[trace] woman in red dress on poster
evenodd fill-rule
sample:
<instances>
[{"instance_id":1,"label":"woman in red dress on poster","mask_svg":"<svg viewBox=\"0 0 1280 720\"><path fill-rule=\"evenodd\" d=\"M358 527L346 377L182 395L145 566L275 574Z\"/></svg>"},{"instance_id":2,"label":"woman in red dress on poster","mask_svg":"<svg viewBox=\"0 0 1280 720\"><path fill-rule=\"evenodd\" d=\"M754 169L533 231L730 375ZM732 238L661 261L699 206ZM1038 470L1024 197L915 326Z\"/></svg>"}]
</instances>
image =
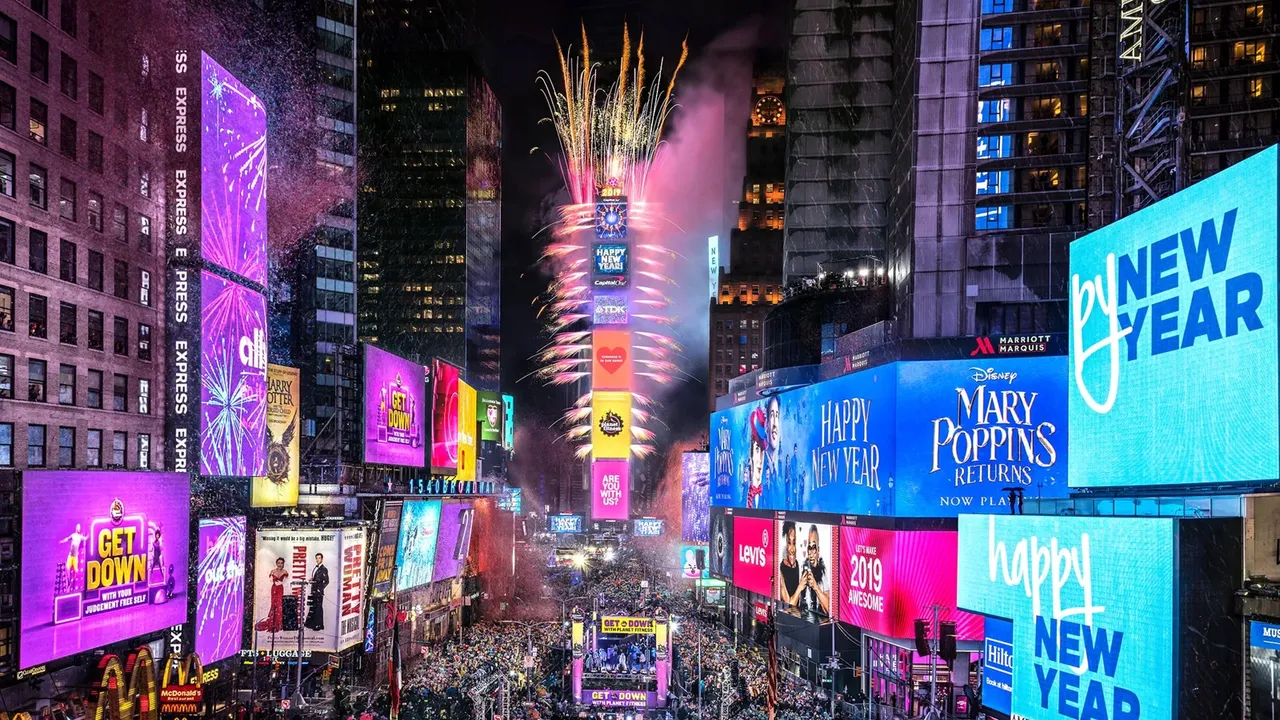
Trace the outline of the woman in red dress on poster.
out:
<instances>
[{"instance_id":1,"label":"woman in red dress on poster","mask_svg":"<svg viewBox=\"0 0 1280 720\"><path fill-rule=\"evenodd\" d=\"M269 615L255 625L257 631L273 633L281 632L283 625L283 607L284 581L290 576L285 569L285 559L277 558L274 568L270 571L269 576L272 582Z\"/></svg>"}]
</instances>

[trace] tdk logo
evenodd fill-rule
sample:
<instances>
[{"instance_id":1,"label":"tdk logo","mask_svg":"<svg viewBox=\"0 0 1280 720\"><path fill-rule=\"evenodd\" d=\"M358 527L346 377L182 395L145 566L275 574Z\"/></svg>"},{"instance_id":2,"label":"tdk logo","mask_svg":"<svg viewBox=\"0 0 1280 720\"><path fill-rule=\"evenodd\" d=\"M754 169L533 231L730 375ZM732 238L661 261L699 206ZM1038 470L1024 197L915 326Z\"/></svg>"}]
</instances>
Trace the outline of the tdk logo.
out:
<instances>
[{"instance_id":1,"label":"tdk logo","mask_svg":"<svg viewBox=\"0 0 1280 720\"><path fill-rule=\"evenodd\" d=\"M254 329L252 338L244 336L241 337L238 350L240 362L246 366L266 371L268 363L268 352L264 333L262 329Z\"/></svg>"}]
</instances>

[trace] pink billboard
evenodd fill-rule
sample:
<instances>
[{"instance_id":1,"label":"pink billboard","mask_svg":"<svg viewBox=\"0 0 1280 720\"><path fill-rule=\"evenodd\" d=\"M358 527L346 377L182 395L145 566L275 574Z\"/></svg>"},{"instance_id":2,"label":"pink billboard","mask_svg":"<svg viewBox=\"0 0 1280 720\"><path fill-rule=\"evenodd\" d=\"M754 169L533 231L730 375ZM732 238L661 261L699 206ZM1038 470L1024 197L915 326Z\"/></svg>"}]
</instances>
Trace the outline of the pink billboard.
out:
<instances>
[{"instance_id":1,"label":"pink billboard","mask_svg":"<svg viewBox=\"0 0 1280 720\"><path fill-rule=\"evenodd\" d=\"M911 638L914 633L913 620L928 616L928 608L935 604L942 606L940 620L955 620L958 640L982 640L984 632L983 617L956 610L956 581L957 533L950 531L896 531L849 527L841 527L840 531L839 566L839 619L872 632L895 638Z\"/></svg>"},{"instance_id":2,"label":"pink billboard","mask_svg":"<svg viewBox=\"0 0 1280 720\"><path fill-rule=\"evenodd\" d=\"M773 591L774 525L772 518L760 518L733 516L734 528L733 582L737 587L766 596L772 596Z\"/></svg>"},{"instance_id":3,"label":"pink billboard","mask_svg":"<svg viewBox=\"0 0 1280 720\"><path fill-rule=\"evenodd\" d=\"M630 491L629 482L629 460L597 460L592 465L592 520L628 520L630 515L629 498Z\"/></svg>"}]
</instances>

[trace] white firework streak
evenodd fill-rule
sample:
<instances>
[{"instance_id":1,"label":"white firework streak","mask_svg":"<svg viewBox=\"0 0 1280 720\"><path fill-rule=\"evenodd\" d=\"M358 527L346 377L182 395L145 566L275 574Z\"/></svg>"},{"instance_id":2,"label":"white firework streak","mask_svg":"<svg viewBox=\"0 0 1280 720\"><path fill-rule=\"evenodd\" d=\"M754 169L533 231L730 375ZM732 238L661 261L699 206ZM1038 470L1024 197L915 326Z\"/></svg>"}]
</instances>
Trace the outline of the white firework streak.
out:
<instances>
[{"instance_id":1,"label":"white firework streak","mask_svg":"<svg viewBox=\"0 0 1280 720\"><path fill-rule=\"evenodd\" d=\"M214 623L216 632L215 657L224 657L239 649L241 641L242 623L228 622L233 619L243 619L244 606L243 567L246 523L244 516L203 520L218 527L217 543L199 560L197 573L198 605L203 611L197 613L197 637L204 635L208 624Z\"/></svg>"}]
</instances>

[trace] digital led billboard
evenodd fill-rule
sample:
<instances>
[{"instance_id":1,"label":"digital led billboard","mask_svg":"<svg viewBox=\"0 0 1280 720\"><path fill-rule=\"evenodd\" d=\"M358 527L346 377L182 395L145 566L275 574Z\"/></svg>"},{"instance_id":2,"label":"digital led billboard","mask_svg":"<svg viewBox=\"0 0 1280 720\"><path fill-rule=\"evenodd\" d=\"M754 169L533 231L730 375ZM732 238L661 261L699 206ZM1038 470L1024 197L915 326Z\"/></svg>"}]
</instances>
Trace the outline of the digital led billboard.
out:
<instances>
[{"instance_id":1,"label":"digital led billboard","mask_svg":"<svg viewBox=\"0 0 1280 720\"><path fill-rule=\"evenodd\" d=\"M433 406L431 472L435 474L455 475L458 469L459 368L437 358L432 361L431 376L433 380Z\"/></svg>"},{"instance_id":2,"label":"digital led billboard","mask_svg":"<svg viewBox=\"0 0 1280 720\"><path fill-rule=\"evenodd\" d=\"M143 472L67 471L27 471L21 477L22 509L19 662L23 669L184 623L187 619L188 540L190 531L190 487L188 474Z\"/></svg>"},{"instance_id":3,"label":"digital led billboard","mask_svg":"<svg viewBox=\"0 0 1280 720\"><path fill-rule=\"evenodd\" d=\"M557 514L553 515L548 515L548 532L555 534L578 533L583 532L584 526L584 519L582 515L566 514Z\"/></svg>"},{"instance_id":4,"label":"digital led billboard","mask_svg":"<svg viewBox=\"0 0 1280 720\"><path fill-rule=\"evenodd\" d=\"M441 500L414 501L405 501L402 509L398 547L395 586L398 591L406 590L432 582L442 507Z\"/></svg>"},{"instance_id":5,"label":"digital led billboard","mask_svg":"<svg viewBox=\"0 0 1280 720\"><path fill-rule=\"evenodd\" d=\"M632 355L631 332L623 330L595 330L592 335L592 391L605 390L630 390L632 385Z\"/></svg>"},{"instance_id":6,"label":"digital led billboard","mask_svg":"<svg viewBox=\"0 0 1280 720\"><path fill-rule=\"evenodd\" d=\"M709 578L708 549L706 545L687 544L680 546L678 559L681 577L685 579L696 579Z\"/></svg>"},{"instance_id":7,"label":"digital led billboard","mask_svg":"<svg viewBox=\"0 0 1280 720\"><path fill-rule=\"evenodd\" d=\"M767 518L733 516L733 563L732 581L737 587L766 596L773 596L773 575L775 551L774 547L775 539L774 520Z\"/></svg>"},{"instance_id":8,"label":"digital led billboard","mask_svg":"<svg viewBox=\"0 0 1280 720\"><path fill-rule=\"evenodd\" d=\"M957 606L969 611L1011 620L1011 714L1043 720L1089 716L1170 720L1174 717L1175 618L1179 615L1173 599L1178 580L1174 572L1176 526L1173 518L1140 518L996 515L963 515L959 516Z\"/></svg>"},{"instance_id":9,"label":"digital led billboard","mask_svg":"<svg viewBox=\"0 0 1280 720\"><path fill-rule=\"evenodd\" d=\"M638 537L658 537L663 534L664 526L663 520L655 518L637 518L632 521L632 535Z\"/></svg>"},{"instance_id":10,"label":"digital led billboard","mask_svg":"<svg viewBox=\"0 0 1280 720\"><path fill-rule=\"evenodd\" d=\"M942 607L939 620L956 622L957 638L962 641L979 640L983 638L983 620L979 615L956 611L956 559L957 535L954 531L897 531L856 527L840 527L839 532L839 620L869 631L896 638L913 638L914 620L930 614L927 610L934 605Z\"/></svg>"},{"instance_id":11,"label":"digital led billboard","mask_svg":"<svg viewBox=\"0 0 1280 720\"><path fill-rule=\"evenodd\" d=\"M403 507L402 501L388 500L383 503L381 522L376 546L375 575L373 582L373 597L384 597L391 592L393 576L398 553L400 524Z\"/></svg>"},{"instance_id":12,"label":"digital led billboard","mask_svg":"<svg viewBox=\"0 0 1280 720\"><path fill-rule=\"evenodd\" d=\"M629 306L627 296L623 293L613 293L606 291L597 291L592 298L592 310L593 325L626 325L629 321Z\"/></svg>"},{"instance_id":13,"label":"digital led billboard","mask_svg":"<svg viewBox=\"0 0 1280 720\"><path fill-rule=\"evenodd\" d=\"M713 507L710 512L709 527L709 543L710 571L712 575L731 581L733 577L734 555L736 551L734 543L734 516L725 513L725 508L718 508Z\"/></svg>"},{"instance_id":14,"label":"digital led billboard","mask_svg":"<svg viewBox=\"0 0 1280 720\"><path fill-rule=\"evenodd\" d=\"M626 198L603 198L597 200L594 214L596 238L603 240L621 240L627 237L628 206Z\"/></svg>"},{"instance_id":15,"label":"digital led billboard","mask_svg":"<svg viewBox=\"0 0 1280 720\"><path fill-rule=\"evenodd\" d=\"M713 413L711 418L710 447L712 461L711 504L732 507L853 514L882 515L891 513L893 460L894 456L896 368L885 365Z\"/></svg>"},{"instance_id":16,"label":"digital led billboard","mask_svg":"<svg viewBox=\"0 0 1280 720\"><path fill-rule=\"evenodd\" d=\"M625 287L629 284L630 247L624 243L594 243L593 248L593 265L592 282L595 287Z\"/></svg>"},{"instance_id":17,"label":"digital led billboard","mask_svg":"<svg viewBox=\"0 0 1280 720\"><path fill-rule=\"evenodd\" d=\"M297 505L300 476L300 369L269 364L267 371L267 399L266 416L267 446L266 475L253 477L251 490L251 503L253 507L289 507Z\"/></svg>"},{"instance_id":18,"label":"digital led billboard","mask_svg":"<svg viewBox=\"0 0 1280 720\"><path fill-rule=\"evenodd\" d=\"M201 370L200 474L210 476L254 477L266 474L267 356L266 325L266 299L260 293L206 271L201 274Z\"/></svg>"},{"instance_id":19,"label":"digital led billboard","mask_svg":"<svg viewBox=\"0 0 1280 720\"><path fill-rule=\"evenodd\" d=\"M286 595L301 608L300 619L306 631L303 635L303 650L336 652L363 641L363 577L366 544L363 529L280 528L259 530L256 535L253 621L256 647L262 650L278 646L280 650L297 649L297 633L283 629ZM306 587L293 584L300 580L308 581Z\"/></svg>"},{"instance_id":20,"label":"digital led billboard","mask_svg":"<svg viewBox=\"0 0 1280 720\"><path fill-rule=\"evenodd\" d=\"M488 391L479 391L477 395L477 420L479 424L479 432L480 440L491 442L501 442L503 429L503 404L502 397L499 393Z\"/></svg>"},{"instance_id":21,"label":"digital led billboard","mask_svg":"<svg viewBox=\"0 0 1280 720\"><path fill-rule=\"evenodd\" d=\"M983 706L1008 716L1011 712L1013 669L1013 644L1012 623L1008 620L988 617L985 621L985 634L983 650L982 693L982 702Z\"/></svg>"},{"instance_id":22,"label":"digital led billboard","mask_svg":"<svg viewBox=\"0 0 1280 720\"><path fill-rule=\"evenodd\" d=\"M1248 717L1259 720L1275 716L1280 702L1280 626L1250 619L1248 663L1250 683L1251 712Z\"/></svg>"},{"instance_id":23,"label":"digital led billboard","mask_svg":"<svg viewBox=\"0 0 1280 720\"><path fill-rule=\"evenodd\" d=\"M422 468L425 461L424 431L426 418L426 392L422 366L365 343L364 347L364 453L366 463Z\"/></svg>"},{"instance_id":24,"label":"digital led billboard","mask_svg":"<svg viewBox=\"0 0 1280 720\"><path fill-rule=\"evenodd\" d=\"M632 395L628 392L594 391L592 395L592 456L598 459L624 459L629 457L632 425L631 406Z\"/></svg>"},{"instance_id":25,"label":"digital led billboard","mask_svg":"<svg viewBox=\"0 0 1280 720\"><path fill-rule=\"evenodd\" d=\"M1062 356L910 362L898 362L896 469L894 515L938 517L967 512L998 512L1009 507L1005 487L1022 487L1027 497L1051 498L1067 496L1067 358Z\"/></svg>"},{"instance_id":26,"label":"digital led billboard","mask_svg":"<svg viewBox=\"0 0 1280 720\"><path fill-rule=\"evenodd\" d=\"M682 514L682 538L685 542L700 543L708 543L709 521L709 458L707 452L683 452L682 457L682 492L681 496Z\"/></svg>"},{"instance_id":27,"label":"digital led billboard","mask_svg":"<svg viewBox=\"0 0 1280 720\"><path fill-rule=\"evenodd\" d=\"M1077 487L1212 483L1273 480L1280 476L1280 366L1277 362L1277 148L1273 146L1165 199L1070 243L1071 288L1070 486Z\"/></svg>"},{"instance_id":28,"label":"digital led billboard","mask_svg":"<svg viewBox=\"0 0 1280 720\"><path fill-rule=\"evenodd\" d=\"M450 503L443 505L441 510L438 537L432 578L433 582L457 576L465 565L470 545L474 513L470 503Z\"/></svg>"},{"instance_id":29,"label":"digital led billboard","mask_svg":"<svg viewBox=\"0 0 1280 720\"><path fill-rule=\"evenodd\" d=\"M812 621L820 621L830 617L836 599L833 595L833 577L836 571L836 558L834 552L834 528L830 525L802 521L780 520L775 525L775 555L773 559L776 579L774 597L779 601L781 609L804 617Z\"/></svg>"},{"instance_id":30,"label":"digital led billboard","mask_svg":"<svg viewBox=\"0 0 1280 720\"><path fill-rule=\"evenodd\" d=\"M502 394L503 408L503 432L502 441L503 447L509 451L514 450L514 400L513 396L506 394Z\"/></svg>"},{"instance_id":31,"label":"digital led billboard","mask_svg":"<svg viewBox=\"0 0 1280 720\"><path fill-rule=\"evenodd\" d=\"M630 516L630 466L628 460L597 460L592 463L591 496L592 520L627 520Z\"/></svg>"},{"instance_id":32,"label":"digital led billboard","mask_svg":"<svg viewBox=\"0 0 1280 720\"><path fill-rule=\"evenodd\" d=\"M477 420L477 394L475 389L464 381L458 380L458 404L457 461L456 480L461 481L471 481L476 479L477 447Z\"/></svg>"},{"instance_id":33,"label":"digital led billboard","mask_svg":"<svg viewBox=\"0 0 1280 720\"><path fill-rule=\"evenodd\" d=\"M239 653L242 645L244 610L244 584L246 541L246 518L242 516L202 519L198 520L197 551L197 598L195 620L195 650L202 663L210 664Z\"/></svg>"},{"instance_id":34,"label":"digital led billboard","mask_svg":"<svg viewBox=\"0 0 1280 720\"><path fill-rule=\"evenodd\" d=\"M261 101L232 75L206 54L202 54L202 80L200 133L201 153L202 254L205 262L215 265L260 285L266 284L267 276L267 254L266 247L267 213L266 173L267 165L267 114Z\"/></svg>"}]
</instances>

